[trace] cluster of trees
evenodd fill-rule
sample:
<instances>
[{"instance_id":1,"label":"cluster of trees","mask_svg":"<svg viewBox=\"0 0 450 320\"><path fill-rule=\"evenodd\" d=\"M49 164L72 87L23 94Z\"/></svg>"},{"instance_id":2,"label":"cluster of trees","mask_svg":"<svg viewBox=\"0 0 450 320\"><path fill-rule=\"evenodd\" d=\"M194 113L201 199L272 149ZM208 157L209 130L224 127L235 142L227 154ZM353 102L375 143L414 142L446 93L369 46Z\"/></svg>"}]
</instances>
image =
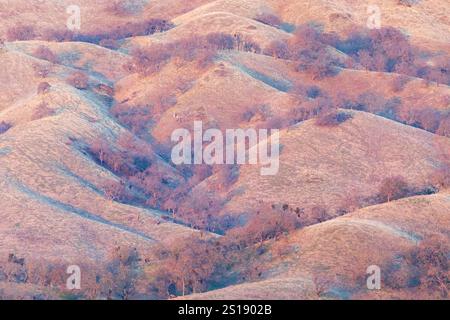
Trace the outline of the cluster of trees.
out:
<instances>
[{"instance_id":1,"label":"cluster of trees","mask_svg":"<svg viewBox=\"0 0 450 320\"><path fill-rule=\"evenodd\" d=\"M145 105L131 106L125 103L117 103L111 108L111 112L114 116L121 123L131 130L133 132L137 134L141 133L145 129L147 125L151 120L153 116L153 106L149 105Z\"/></svg>"},{"instance_id":2,"label":"cluster of trees","mask_svg":"<svg viewBox=\"0 0 450 320\"><path fill-rule=\"evenodd\" d=\"M142 260L140 255L136 248L127 247L116 247L108 254L108 262L104 265L99 266L95 265L79 264L82 274L82 285L81 289L74 292L70 291L66 291L66 282L69 275L67 273L67 265L62 263L56 263L49 264L48 261L27 261L13 253L10 253L7 260L3 261L0 266L0 281L32 284L40 286L53 288L59 291L62 299L78 299L82 298L95 299L116 299L125 300L133 298L139 293L146 294L142 266Z\"/></svg>"},{"instance_id":3,"label":"cluster of trees","mask_svg":"<svg viewBox=\"0 0 450 320\"><path fill-rule=\"evenodd\" d=\"M153 272L151 288L154 293L161 298L197 293L211 288L224 277L224 272L227 267L227 261L224 249L219 240L213 239L201 239L194 235L181 242L172 245L159 248L156 254L156 259L158 260L157 267Z\"/></svg>"},{"instance_id":4,"label":"cluster of trees","mask_svg":"<svg viewBox=\"0 0 450 320\"><path fill-rule=\"evenodd\" d=\"M450 270L448 255L450 250L447 239L436 234L432 234L397 259L395 264L388 265L383 269L388 271L383 274L383 282L387 286L394 289L419 289L424 292L428 292L430 298L449 298Z\"/></svg>"},{"instance_id":5,"label":"cluster of trees","mask_svg":"<svg viewBox=\"0 0 450 320\"><path fill-rule=\"evenodd\" d=\"M412 46L407 36L400 31L392 27L386 27L379 29L354 31L346 38L339 38L335 33L324 33L319 28L309 25L299 25L296 30L294 37L288 41L274 40L262 53L276 58L293 60L297 62L297 70L309 72L317 79L335 75L341 68L351 66L361 67L371 71L392 72L421 78L438 83L450 84L450 64L446 61L437 63L433 66L427 65L423 60L424 52ZM333 48L345 53L352 59L348 61L340 61L333 52ZM398 85L401 89L404 84L399 81Z\"/></svg>"},{"instance_id":6,"label":"cluster of trees","mask_svg":"<svg viewBox=\"0 0 450 320\"><path fill-rule=\"evenodd\" d=\"M355 99L350 99L342 96L335 99L334 104L339 108L363 111L370 112L387 118L396 121L426 130L433 133L444 136L450 136L450 113L445 110L438 110L432 107L414 108L403 106L401 99L398 97L394 97L387 99L380 95L369 91L361 94Z\"/></svg>"},{"instance_id":7,"label":"cluster of trees","mask_svg":"<svg viewBox=\"0 0 450 320\"><path fill-rule=\"evenodd\" d=\"M442 298L448 298L450 287L450 268L448 256L450 250L447 239L441 239L435 235L423 241L411 251L407 257L408 263L416 268L416 275L419 281L420 285L433 292L437 292Z\"/></svg>"},{"instance_id":8,"label":"cluster of trees","mask_svg":"<svg viewBox=\"0 0 450 320\"><path fill-rule=\"evenodd\" d=\"M277 239L281 236L289 233L302 226L301 221L300 212L292 212L286 204L280 208L276 206L271 206L263 205L256 213L250 215L249 219L244 226L235 227L228 231L227 235L230 239L234 239L233 242L242 248L246 248L255 244L262 246L265 241L272 239Z\"/></svg>"},{"instance_id":9,"label":"cluster of trees","mask_svg":"<svg viewBox=\"0 0 450 320\"><path fill-rule=\"evenodd\" d=\"M309 25L303 25L298 27L295 33L295 36L289 44L291 55L291 59L297 61L297 71L305 71L311 73L314 79L318 79L336 75L339 71L339 67L343 67L343 64L336 58L330 50L327 37L318 29Z\"/></svg>"},{"instance_id":10,"label":"cluster of trees","mask_svg":"<svg viewBox=\"0 0 450 320\"><path fill-rule=\"evenodd\" d=\"M286 236L291 232L300 227L298 215L284 207L263 205L255 215L250 215L245 225L232 228L227 231L223 237L217 238L210 235L201 237L195 235L181 242L162 247L158 250L155 258L158 262L157 267L152 270L152 289L159 297L164 298L194 293L225 286L236 282L257 279L262 276L263 269L254 259L266 251L266 244L272 240L279 239Z\"/></svg>"},{"instance_id":11,"label":"cluster of trees","mask_svg":"<svg viewBox=\"0 0 450 320\"><path fill-rule=\"evenodd\" d=\"M187 165L180 168L180 171L183 176L183 182L170 190L171 192L164 202L160 202L160 209L170 213L171 219L189 226L194 229L210 231L211 232L222 234L227 230L237 225L237 219L227 216L221 216L218 214L222 209L226 201L216 194L210 193L192 193L192 189L203 181L211 177L206 183L208 184L208 189L213 189L219 191L224 191L228 190L230 186L236 182L239 174L239 169L237 165L224 165L212 166L203 164L201 165Z\"/></svg>"},{"instance_id":12,"label":"cluster of trees","mask_svg":"<svg viewBox=\"0 0 450 320\"><path fill-rule=\"evenodd\" d=\"M74 39L78 41L83 40L89 42L100 43L101 40L107 39L114 40L118 40L131 37L140 36L144 36L151 35L158 32L164 32L169 30L173 28L174 24L168 20L160 19L151 19L141 22L129 22L123 25L120 25L111 29L111 30L106 33L102 33L89 35L84 35L76 36Z\"/></svg>"},{"instance_id":13,"label":"cluster of trees","mask_svg":"<svg viewBox=\"0 0 450 320\"><path fill-rule=\"evenodd\" d=\"M450 163L446 163L440 168L432 175L431 180L433 184L437 189L446 188L450 188Z\"/></svg>"},{"instance_id":14,"label":"cluster of trees","mask_svg":"<svg viewBox=\"0 0 450 320\"><path fill-rule=\"evenodd\" d=\"M385 72L393 72L425 79L429 81L446 84L450 83L450 64L444 62L435 66L428 66L421 58L425 53L412 46L407 36L400 31L392 27L383 27L385 28L353 32L347 39L331 38L329 43L350 56L367 70Z\"/></svg>"},{"instance_id":15,"label":"cluster of trees","mask_svg":"<svg viewBox=\"0 0 450 320\"><path fill-rule=\"evenodd\" d=\"M214 190L227 190L237 179L239 173L238 166L232 165L211 166L207 165L194 165L186 166L180 169L180 176L169 173L158 162L158 157L149 144L129 133L124 133L117 140L117 146L113 147L102 139L96 139L88 145L87 151L99 165L103 166L115 174L119 179L105 183L101 187L106 197L111 200L126 203L134 203L159 209L168 213L167 218L190 226L196 229L222 233L236 223L227 218L218 217L217 214L222 208L225 201L212 195L203 194L199 200L191 194L192 188L213 175L214 177L208 184L214 184Z\"/></svg>"},{"instance_id":16,"label":"cluster of trees","mask_svg":"<svg viewBox=\"0 0 450 320\"><path fill-rule=\"evenodd\" d=\"M405 112L400 115L400 120L407 124L420 128L439 135L450 137L450 113L446 111L437 110L433 108L429 107L428 108L408 110L408 112Z\"/></svg>"},{"instance_id":17,"label":"cluster of trees","mask_svg":"<svg viewBox=\"0 0 450 320\"><path fill-rule=\"evenodd\" d=\"M35 32L33 27L31 26L21 25L17 25L8 29L6 33L6 40L9 41L22 41L31 40L35 38L36 36L36 32Z\"/></svg>"},{"instance_id":18,"label":"cluster of trees","mask_svg":"<svg viewBox=\"0 0 450 320\"><path fill-rule=\"evenodd\" d=\"M179 184L177 177L166 174L163 168L157 164L157 158L152 149L148 144L128 133L120 135L117 141L117 149L113 148L105 141L101 139L94 140L89 146L87 151L99 164L107 168L112 172L119 177L119 181L114 181L107 183L103 186L103 190L106 196L112 200L127 203L136 203L147 206L162 208L164 203L169 199L176 188Z\"/></svg>"},{"instance_id":19,"label":"cluster of trees","mask_svg":"<svg viewBox=\"0 0 450 320\"><path fill-rule=\"evenodd\" d=\"M414 187L408 184L405 178L399 175L395 176L391 176L383 179L381 182L377 199L376 199L378 203L383 202L389 202L393 200L397 200L403 198L416 195L426 195L435 193L439 190L440 186L438 183L431 178L431 182L428 186L421 188Z\"/></svg>"},{"instance_id":20,"label":"cluster of trees","mask_svg":"<svg viewBox=\"0 0 450 320\"><path fill-rule=\"evenodd\" d=\"M158 71L173 58L177 58L186 61L197 61L200 67L204 67L211 63L218 50L229 50L234 49L249 52L260 53L261 49L258 44L247 38L239 34L231 35L223 33L212 33L205 36L193 36L188 39L183 39L174 43L164 44L157 44L145 49L135 49L132 53L133 59L132 63L124 66L127 70L139 73L146 76Z\"/></svg>"},{"instance_id":21,"label":"cluster of trees","mask_svg":"<svg viewBox=\"0 0 450 320\"><path fill-rule=\"evenodd\" d=\"M335 112L336 108L333 102L330 98L325 96L326 97L319 97L311 101L307 101L299 103L299 105L291 110L289 118L290 120L289 124L293 124L310 119L317 117L323 114L327 114L333 112Z\"/></svg>"},{"instance_id":22,"label":"cluster of trees","mask_svg":"<svg viewBox=\"0 0 450 320\"><path fill-rule=\"evenodd\" d=\"M97 280L101 283L100 288L100 295L104 296L108 299L121 300L125 300L132 299L138 292L138 283L142 278L143 274L140 254L136 248L124 247L116 247L113 250L106 268L107 273Z\"/></svg>"},{"instance_id":23,"label":"cluster of trees","mask_svg":"<svg viewBox=\"0 0 450 320\"><path fill-rule=\"evenodd\" d=\"M297 27L293 38L287 41L275 40L269 44L263 53L276 58L292 60L296 61L296 70L300 72L307 72L311 74L314 79L318 79L335 75L339 72L339 68L344 66L335 56L330 49L331 36L320 31L318 28L311 25L301 25Z\"/></svg>"},{"instance_id":24,"label":"cluster of trees","mask_svg":"<svg viewBox=\"0 0 450 320\"><path fill-rule=\"evenodd\" d=\"M41 32L36 32L33 26L28 26L20 25L9 28L6 33L6 37L7 41L19 41L32 40L38 38L42 40L59 42L66 41L78 41L98 44L102 43L106 46L116 47L115 42L113 41L135 36L144 36L153 34L159 32L163 32L169 30L174 27L174 24L168 20L152 18L141 22L130 22L112 28L106 32L92 33L77 33L67 30L59 30L47 29Z\"/></svg>"}]
</instances>

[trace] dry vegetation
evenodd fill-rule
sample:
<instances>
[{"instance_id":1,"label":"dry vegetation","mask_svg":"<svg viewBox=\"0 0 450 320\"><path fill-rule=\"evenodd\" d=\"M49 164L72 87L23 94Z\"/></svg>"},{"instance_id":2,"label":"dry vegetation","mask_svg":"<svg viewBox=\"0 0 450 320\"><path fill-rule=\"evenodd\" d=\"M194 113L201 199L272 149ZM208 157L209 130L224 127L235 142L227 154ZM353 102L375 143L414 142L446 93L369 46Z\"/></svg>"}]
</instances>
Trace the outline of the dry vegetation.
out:
<instances>
[{"instance_id":1,"label":"dry vegetation","mask_svg":"<svg viewBox=\"0 0 450 320\"><path fill-rule=\"evenodd\" d=\"M17 12L53 12L55 22L17 21L16 14L5 14L5 25L0 27L0 53L4 70L0 75L0 201L0 297L61 299L168 299L180 296L191 298L374 298L373 294L363 290L365 267L375 263L383 268L384 298L448 298L449 258L450 114L450 70L448 41L428 38L422 44L421 31L407 23L402 29L388 17L380 30L368 30L353 16L321 1L246 1L238 6L234 1L172 1L162 4L117 0L101 6L83 1L87 14L82 31L74 33L58 26L60 14L42 4L32 7L21 0L16 2ZM172 165L170 135L174 128L188 127L197 119L209 128L280 128L281 141L280 170L276 176L259 176L259 166ZM412 10L422 17L432 14L439 25L449 25L440 17L443 1L434 0L435 9L419 1L394 1L396 10ZM78 264L83 269L84 289L73 293L64 288L67 264ZM431 23L424 23L423 34L430 38ZM346 1L339 1L343 8L351 7Z\"/></svg>"}]
</instances>

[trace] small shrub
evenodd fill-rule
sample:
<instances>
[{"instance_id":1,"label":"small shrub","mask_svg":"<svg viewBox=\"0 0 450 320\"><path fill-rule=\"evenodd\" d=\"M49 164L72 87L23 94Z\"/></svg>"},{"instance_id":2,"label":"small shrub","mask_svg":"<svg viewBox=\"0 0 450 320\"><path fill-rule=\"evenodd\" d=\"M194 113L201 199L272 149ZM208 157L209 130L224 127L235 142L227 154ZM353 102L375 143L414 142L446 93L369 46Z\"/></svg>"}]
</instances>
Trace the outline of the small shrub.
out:
<instances>
[{"instance_id":1,"label":"small shrub","mask_svg":"<svg viewBox=\"0 0 450 320\"><path fill-rule=\"evenodd\" d=\"M421 1L419 0L398 0L398 4L400 5L409 6L407 7L412 7L412 6L417 4Z\"/></svg>"},{"instance_id":2,"label":"small shrub","mask_svg":"<svg viewBox=\"0 0 450 320\"><path fill-rule=\"evenodd\" d=\"M120 46L119 42L117 40L113 39L102 39L99 43L100 46L113 50L117 50Z\"/></svg>"},{"instance_id":3,"label":"small shrub","mask_svg":"<svg viewBox=\"0 0 450 320\"><path fill-rule=\"evenodd\" d=\"M446 164L445 163L442 167L432 174L431 179L433 183L433 184L437 189L446 188L450 188L450 165Z\"/></svg>"},{"instance_id":4,"label":"small shrub","mask_svg":"<svg viewBox=\"0 0 450 320\"><path fill-rule=\"evenodd\" d=\"M49 107L47 103L44 102L37 106L37 107L34 111L32 116L32 120L37 120L48 117L54 115L55 110Z\"/></svg>"},{"instance_id":5,"label":"small shrub","mask_svg":"<svg viewBox=\"0 0 450 320\"><path fill-rule=\"evenodd\" d=\"M326 209L326 208L320 206L316 206L310 209L310 215L313 222L318 223L324 222L330 219L330 217Z\"/></svg>"},{"instance_id":6,"label":"small shrub","mask_svg":"<svg viewBox=\"0 0 450 320\"><path fill-rule=\"evenodd\" d=\"M437 134L448 137L450 138L450 114L442 118L439 125L439 126L436 132Z\"/></svg>"},{"instance_id":7,"label":"small shrub","mask_svg":"<svg viewBox=\"0 0 450 320\"><path fill-rule=\"evenodd\" d=\"M133 198L131 194L128 189L127 185L125 181L122 180L118 182L114 181L113 181L106 183L102 186L102 190L103 190L105 196L108 200L123 203L129 203Z\"/></svg>"},{"instance_id":8,"label":"small shrub","mask_svg":"<svg viewBox=\"0 0 450 320\"><path fill-rule=\"evenodd\" d=\"M34 56L40 59L42 59L48 61L52 63L57 63L58 59L57 57L48 47L44 46L39 46L33 53Z\"/></svg>"},{"instance_id":9,"label":"small shrub","mask_svg":"<svg viewBox=\"0 0 450 320\"><path fill-rule=\"evenodd\" d=\"M333 111L334 112L327 113L323 113L317 118L316 123L319 126L336 126L348 120L353 118L353 116L349 113Z\"/></svg>"},{"instance_id":10,"label":"small shrub","mask_svg":"<svg viewBox=\"0 0 450 320\"><path fill-rule=\"evenodd\" d=\"M120 16L126 16L132 14L133 12L129 6L127 5L127 1L121 0L115 0L110 2L113 2L108 6L107 11L115 15Z\"/></svg>"},{"instance_id":11,"label":"small shrub","mask_svg":"<svg viewBox=\"0 0 450 320\"><path fill-rule=\"evenodd\" d=\"M44 94L48 92L50 90L51 86L48 82L41 82L38 86L37 93L40 94Z\"/></svg>"},{"instance_id":12,"label":"small shrub","mask_svg":"<svg viewBox=\"0 0 450 320\"><path fill-rule=\"evenodd\" d=\"M257 21L262 23L276 28L280 28L282 24L282 22L280 18L273 14L265 13L259 15L254 19Z\"/></svg>"},{"instance_id":13,"label":"small shrub","mask_svg":"<svg viewBox=\"0 0 450 320\"><path fill-rule=\"evenodd\" d=\"M114 95L114 88L104 84L100 84L95 87L96 91L97 92L101 94L109 97L113 97Z\"/></svg>"},{"instance_id":14,"label":"small shrub","mask_svg":"<svg viewBox=\"0 0 450 320\"><path fill-rule=\"evenodd\" d=\"M408 82L412 80L412 78L404 75L398 75L394 80L393 84L393 88L392 88L394 92L401 92L405 87Z\"/></svg>"},{"instance_id":15,"label":"small shrub","mask_svg":"<svg viewBox=\"0 0 450 320\"><path fill-rule=\"evenodd\" d=\"M82 90L86 90L88 87L88 81L89 79L84 73L80 72L73 72L67 79L67 83L72 86L78 89Z\"/></svg>"},{"instance_id":16,"label":"small shrub","mask_svg":"<svg viewBox=\"0 0 450 320\"><path fill-rule=\"evenodd\" d=\"M60 30L46 29L42 34L40 38L47 41L63 42L68 41L73 41L75 37L74 33L72 31L66 30Z\"/></svg>"},{"instance_id":17,"label":"small shrub","mask_svg":"<svg viewBox=\"0 0 450 320\"><path fill-rule=\"evenodd\" d=\"M134 71L144 76L148 76L162 69L163 66L167 64L171 56L171 52L168 52L166 47L163 45L156 45L146 49L137 49L132 52L133 62L133 71Z\"/></svg>"},{"instance_id":18,"label":"small shrub","mask_svg":"<svg viewBox=\"0 0 450 320\"><path fill-rule=\"evenodd\" d=\"M321 91L319 87L315 86L312 86L308 88L306 92L308 98L314 99L318 98L321 94Z\"/></svg>"},{"instance_id":19,"label":"small shrub","mask_svg":"<svg viewBox=\"0 0 450 320\"><path fill-rule=\"evenodd\" d=\"M47 78L51 71L49 66L42 64L35 63L32 67L33 67L34 72L35 76L41 78Z\"/></svg>"}]
</instances>

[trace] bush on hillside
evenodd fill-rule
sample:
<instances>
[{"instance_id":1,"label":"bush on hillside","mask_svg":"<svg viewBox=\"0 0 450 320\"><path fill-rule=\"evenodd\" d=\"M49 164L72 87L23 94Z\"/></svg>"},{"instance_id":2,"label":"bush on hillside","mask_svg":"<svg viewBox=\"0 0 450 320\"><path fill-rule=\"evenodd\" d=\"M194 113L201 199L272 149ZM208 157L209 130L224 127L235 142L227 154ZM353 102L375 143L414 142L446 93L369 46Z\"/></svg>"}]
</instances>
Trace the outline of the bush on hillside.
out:
<instances>
[{"instance_id":1,"label":"bush on hillside","mask_svg":"<svg viewBox=\"0 0 450 320\"><path fill-rule=\"evenodd\" d=\"M275 58L282 59L289 59L291 54L290 55L290 50L286 42L278 40L273 40L269 45L264 51L264 54Z\"/></svg>"},{"instance_id":2,"label":"bush on hillside","mask_svg":"<svg viewBox=\"0 0 450 320\"><path fill-rule=\"evenodd\" d=\"M32 65L34 72L35 76L39 78L47 78L51 71L51 69L49 65L35 63Z\"/></svg>"},{"instance_id":3,"label":"bush on hillside","mask_svg":"<svg viewBox=\"0 0 450 320\"><path fill-rule=\"evenodd\" d=\"M405 179L401 176L394 176L383 179L381 183L379 193L383 201L389 202L392 200L396 200L404 197L409 194L409 188L408 184Z\"/></svg>"},{"instance_id":4,"label":"bush on hillside","mask_svg":"<svg viewBox=\"0 0 450 320\"><path fill-rule=\"evenodd\" d=\"M36 34L33 27L32 26L18 25L8 29L6 33L6 37L7 41L22 41L31 40L35 38Z\"/></svg>"},{"instance_id":5,"label":"bush on hillside","mask_svg":"<svg viewBox=\"0 0 450 320\"><path fill-rule=\"evenodd\" d=\"M73 41L75 37L75 35L72 31L64 29L60 30L47 29L42 32L42 33L40 37L42 40L60 42Z\"/></svg>"},{"instance_id":6,"label":"bush on hillside","mask_svg":"<svg viewBox=\"0 0 450 320\"><path fill-rule=\"evenodd\" d=\"M230 50L234 49L235 45L233 36L232 36L228 34L216 32L217 33L211 33L207 35L206 40L209 45L213 48L217 49L218 50Z\"/></svg>"},{"instance_id":7,"label":"bush on hillside","mask_svg":"<svg viewBox=\"0 0 450 320\"><path fill-rule=\"evenodd\" d=\"M450 114L448 114L441 119L439 126L436 132L438 134L443 136L450 137Z\"/></svg>"},{"instance_id":8,"label":"bush on hillside","mask_svg":"<svg viewBox=\"0 0 450 320\"><path fill-rule=\"evenodd\" d=\"M312 74L314 79L320 79L326 77L337 75L340 64L330 51L324 37L322 32L311 26L307 25L302 25L296 29L294 38L290 41L290 45L293 59L297 61L297 65L296 70L300 72L308 72Z\"/></svg>"},{"instance_id":9,"label":"bush on hillside","mask_svg":"<svg viewBox=\"0 0 450 320\"><path fill-rule=\"evenodd\" d=\"M50 90L51 86L48 82L42 82L40 83L39 83L37 91L38 94L44 94L48 92Z\"/></svg>"},{"instance_id":10,"label":"bush on hillside","mask_svg":"<svg viewBox=\"0 0 450 320\"><path fill-rule=\"evenodd\" d=\"M88 83L89 79L87 75L86 75L82 72L73 72L67 79L67 83L72 86L80 90L86 90L88 87Z\"/></svg>"},{"instance_id":11,"label":"bush on hillside","mask_svg":"<svg viewBox=\"0 0 450 320\"><path fill-rule=\"evenodd\" d=\"M56 63L59 61L58 60L57 56L53 53L54 52L47 47L42 45L38 47L33 53L34 56L40 59L48 61L52 63Z\"/></svg>"},{"instance_id":12,"label":"bush on hillside","mask_svg":"<svg viewBox=\"0 0 450 320\"><path fill-rule=\"evenodd\" d=\"M99 43L100 46L113 50L117 50L120 46L119 42L117 40L113 39L102 39Z\"/></svg>"},{"instance_id":13,"label":"bush on hillside","mask_svg":"<svg viewBox=\"0 0 450 320\"><path fill-rule=\"evenodd\" d=\"M401 5L407 6L410 7L419 3L421 1L419 0L398 0L398 4Z\"/></svg>"},{"instance_id":14,"label":"bush on hillside","mask_svg":"<svg viewBox=\"0 0 450 320\"><path fill-rule=\"evenodd\" d=\"M48 117L54 115L55 111L54 109L49 107L47 103L43 102L42 103L38 105L34 111L32 116L32 120L37 120Z\"/></svg>"},{"instance_id":15,"label":"bush on hillside","mask_svg":"<svg viewBox=\"0 0 450 320\"><path fill-rule=\"evenodd\" d=\"M255 20L262 23L276 28L280 28L283 22L282 21L279 17L273 14L267 13L262 13L264 14L260 14L255 17Z\"/></svg>"},{"instance_id":16,"label":"bush on hillside","mask_svg":"<svg viewBox=\"0 0 450 320\"><path fill-rule=\"evenodd\" d=\"M317 126L329 126L327 127L337 126L342 123L354 117L350 114L344 112L335 111L328 113L324 113L319 116L316 121Z\"/></svg>"},{"instance_id":17,"label":"bush on hillside","mask_svg":"<svg viewBox=\"0 0 450 320\"><path fill-rule=\"evenodd\" d=\"M0 134L2 134L8 131L12 126L11 124L4 121L1 121L0 124Z\"/></svg>"},{"instance_id":18,"label":"bush on hillside","mask_svg":"<svg viewBox=\"0 0 450 320\"><path fill-rule=\"evenodd\" d=\"M428 290L433 294L437 294L441 298L448 298L449 294L450 272L450 266L448 256L450 249L445 237L445 239L436 235L422 241L408 253L406 257L409 264L414 270L419 281L419 285Z\"/></svg>"}]
</instances>

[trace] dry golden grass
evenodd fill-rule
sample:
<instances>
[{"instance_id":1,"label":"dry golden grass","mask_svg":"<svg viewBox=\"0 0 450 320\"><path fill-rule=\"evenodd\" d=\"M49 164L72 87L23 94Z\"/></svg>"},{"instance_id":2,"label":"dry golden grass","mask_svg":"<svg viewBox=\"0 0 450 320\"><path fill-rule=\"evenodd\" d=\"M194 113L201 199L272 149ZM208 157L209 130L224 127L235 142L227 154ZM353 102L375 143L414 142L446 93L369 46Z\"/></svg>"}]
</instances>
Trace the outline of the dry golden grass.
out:
<instances>
[{"instance_id":1,"label":"dry golden grass","mask_svg":"<svg viewBox=\"0 0 450 320\"><path fill-rule=\"evenodd\" d=\"M388 272L385 268L398 257L406 253L421 241L435 235L440 235L448 240L448 227L450 223L450 194L445 191L435 195L414 197L365 208L344 216L297 231L280 240L268 244L269 250L261 259L260 268L268 278L256 282L243 284L201 294L184 297L186 299L323 299L331 298L336 299L348 298L369 299L414 299L435 297L433 292L419 291L415 288L394 290L383 283L380 291L371 291L366 288L366 271L368 266L377 265L381 267L381 273ZM277 252L283 252L282 256Z\"/></svg>"},{"instance_id":2,"label":"dry golden grass","mask_svg":"<svg viewBox=\"0 0 450 320\"><path fill-rule=\"evenodd\" d=\"M260 176L259 167L251 166L241 167L239 179L233 187L236 195L227 205L223 212L248 213L263 202L270 204L287 204L293 208L298 207L308 209L318 205L328 209L332 213L346 207L348 200L362 200L377 196L382 179L396 174L405 177L410 185L420 189L428 186L431 174L439 167L442 148L436 141L441 141L445 147L443 152L450 153L450 141L444 137L438 138L431 133L363 112L352 112L355 117L336 127L317 127L314 119L301 123L281 133L280 141L281 145L280 166L278 174L273 176Z\"/></svg>"},{"instance_id":3,"label":"dry golden grass","mask_svg":"<svg viewBox=\"0 0 450 320\"><path fill-rule=\"evenodd\" d=\"M201 69L196 62L171 61L158 73L145 77L125 72L122 66L130 61L129 50L216 32L240 34L264 47L274 40L290 38L291 34L253 20L260 13L276 13L285 21L294 24L313 22L323 24L326 31L335 31L342 35L367 22L367 4L356 0L320 1L262 0L235 0L151 1L137 15L117 16L108 11L109 0L89 1L78 1L82 11L82 34L105 32L118 25L153 18L172 19L176 27L164 33L126 39L120 50L113 51L88 43L28 41L9 42L0 51L0 120L13 124L13 128L0 136L0 256L4 258L12 252L31 263L44 259L48 264L61 263L103 265L114 247L136 247L143 255L159 243L179 242L196 231L189 228L161 220L161 212L110 202L99 189L106 181L118 181L117 176L97 164L73 143L74 139L88 143L100 137L111 143L126 129L109 115L107 101L90 90L80 91L66 84L66 77L74 71L84 72L89 78L90 87L99 84L115 86L115 100L134 106L151 104L172 95L177 99L176 104L155 115L154 124L149 130L157 142L166 144L173 129L191 126L194 120L203 120L207 125L224 129L260 125L261 120L245 121L242 115L256 106L270 105L272 116L286 118L304 97L296 97L288 91L290 87L315 85L334 98L337 91L345 92L352 99L369 90L385 99L401 97L404 109L418 109L431 106L442 111L449 109L450 87L443 85L428 84L420 79L412 79L400 93L392 91L396 75L347 69L335 77L318 80L307 74L294 72L293 63L261 55L234 51L220 52L211 65ZM246 213L264 202L306 208L321 205L333 214L351 201L375 197L384 177L402 174L411 186L422 188L430 184L429 178L446 156L450 156L450 140L430 133L363 112L353 112L354 118L337 127L317 127L313 119L281 131L280 171L277 176L261 177L257 167L241 167L239 179L229 191L235 194L222 213ZM232 299L308 299L349 297L348 288L353 288L352 297L377 299L427 297L424 292L385 289L378 293L366 292L361 281L368 265L384 265L435 233L448 238L450 203L448 190L435 195L414 197L366 208L297 231L279 240L267 243L270 251L259 259L265 270L261 281L242 284L185 298ZM371 2L380 6L383 26L393 26L404 30L419 47L435 52L450 52L450 8L446 0L428 0L410 8L397 5L397 0ZM0 4L0 39L14 25L25 23L40 31L50 28L63 31L66 27L66 8L72 1L34 1L17 0ZM0 283L0 296L29 297L32 292L53 294L35 286ZM44 44L57 55L59 61L55 65L33 56L34 50ZM43 102L54 112L38 120L33 117ZM42 80L52 85L48 93L37 95L37 87ZM45 79L36 75L35 65L49 68L50 72ZM167 175L178 175L175 169L160 161ZM194 189L194 193L203 194L209 180ZM327 286L332 295L324 295L323 288ZM443 57L430 57L430 63ZM343 60L346 56L335 52Z\"/></svg>"},{"instance_id":4,"label":"dry golden grass","mask_svg":"<svg viewBox=\"0 0 450 320\"><path fill-rule=\"evenodd\" d=\"M107 200L100 189L105 182L118 179L113 174L97 164L69 140L77 139L88 143L97 137L102 137L110 141L125 131L108 114L106 108L93 95L89 96L62 83L56 83L45 97L37 97L28 101L23 105L14 105L2 112L2 118L14 124L14 128L0 137L0 172L3 192L0 197L2 222L1 227L4 238L0 250L3 256L12 251L27 258L45 256L48 261L71 260L84 261L105 261L107 252L119 244L139 247L144 251L158 241L171 241L174 237L190 235L192 230L174 224L163 222L159 212L132 207ZM37 106L44 99L56 114L41 119L32 121L30 117ZM23 110L23 114L16 111Z\"/></svg>"}]
</instances>

